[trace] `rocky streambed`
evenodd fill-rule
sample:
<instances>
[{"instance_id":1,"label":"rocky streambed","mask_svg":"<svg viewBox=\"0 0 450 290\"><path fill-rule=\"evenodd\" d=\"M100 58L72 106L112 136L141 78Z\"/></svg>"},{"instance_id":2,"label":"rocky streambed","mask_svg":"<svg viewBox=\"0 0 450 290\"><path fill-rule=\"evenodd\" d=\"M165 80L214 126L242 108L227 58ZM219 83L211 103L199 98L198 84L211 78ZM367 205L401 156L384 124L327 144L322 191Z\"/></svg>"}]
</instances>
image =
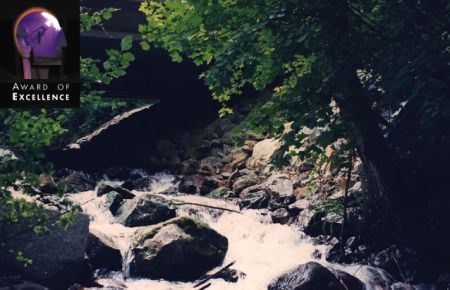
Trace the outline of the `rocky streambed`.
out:
<instances>
[{"instance_id":1,"label":"rocky streambed","mask_svg":"<svg viewBox=\"0 0 450 290\"><path fill-rule=\"evenodd\" d=\"M88 249L88 255L95 270L95 282L104 287L135 289L291 289L305 284L302 289L377 289L393 284L393 279L381 269L360 265L346 266L328 263L324 258L327 246L317 245L295 225L284 225L273 222L269 211L261 209L240 209L238 199L222 199L174 192L174 188L179 188L179 178L168 174L161 173L149 177L151 181L147 191L129 191L120 186L120 182L103 182L94 190L68 195L68 198L81 205L83 212L90 216L90 240L95 240ZM196 287L206 276L220 271L217 275ZM115 199L122 199L120 207L116 210ZM233 265L220 272L223 267L231 264ZM116 261L110 261L114 254Z\"/></svg>"},{"instance_id":2,"label":"rocky streambed","mask_svg":"<svg viewBox=\"0 0 450 290\"><path fill-rule=\"evenodd\" d=\"M43 179L30 200L43 205L52 217L77 207L80 214L66 232L51 223L52 235L21 234L20 239L10 239L0 248L0 289L48 289L23 280L36 282L52 289L137 289L167 290L178 289L244 289L248 290L315 289L378 289L446 289L450 283L449 273L438 273L440 285L421 284L420 263L414 251L394 245L375 247L358 238L358 231L354 227L360 217L365 191L360 162L355 160L348 184L347 211L349 221L345 237L341 235L344 224L342 207L347 176L330 165L340 144L326 148L327 163L313 164L297 159L279 170L272 168L271 160L280 145L280 140L262 135L248 135L239 146L232 142L232 129L239 124L245 114L245 105L240 112L213 122L204 128L174 134L155 143L134 167L114 166L90 173L68 169L58 170L50 179ZM0 234L7 238L14 236L30 225L15 225L12 229L0 224ZM56 188L55 181L62 178L66 180L69 192L61 199L55 197ZM34 261L26 267L15 259L19 252ZM107 143L114 143L115 138L109 138ZM1 249L13 249L12 254Z\"/></svg>"}]
</instances>

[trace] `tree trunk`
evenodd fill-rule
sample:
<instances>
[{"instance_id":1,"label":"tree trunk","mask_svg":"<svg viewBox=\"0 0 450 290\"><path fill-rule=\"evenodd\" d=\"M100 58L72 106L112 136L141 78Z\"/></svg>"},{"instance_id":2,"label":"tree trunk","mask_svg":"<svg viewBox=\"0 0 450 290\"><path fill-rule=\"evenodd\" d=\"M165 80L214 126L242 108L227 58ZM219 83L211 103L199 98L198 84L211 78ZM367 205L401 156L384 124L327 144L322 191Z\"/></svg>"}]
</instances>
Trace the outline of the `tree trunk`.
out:
<instances>
[{"instance_id":1,"label":"tree trunk","mask_svg":"<svg viewBox=\"0 0 450 290\"><path fill-rule=\"evenodd\" d=\"M362 86L357 74L357 66L351 53L353 51L348 32L348 8L346 0L322 0L319 12L319 17L324 38L328 40L324 52L329 64L334 98L340 110L342 118L346 123L355 141L358 153L362 161L373 200L374 199L378 218L382 220L381 228L387 230L390 239L397 238L400 230L398 217L400 217L402 208L401 182L399 168L396 159L389 148L378 124L375 112L371 109L366 92Z\"/></svg>"}]
</instances>

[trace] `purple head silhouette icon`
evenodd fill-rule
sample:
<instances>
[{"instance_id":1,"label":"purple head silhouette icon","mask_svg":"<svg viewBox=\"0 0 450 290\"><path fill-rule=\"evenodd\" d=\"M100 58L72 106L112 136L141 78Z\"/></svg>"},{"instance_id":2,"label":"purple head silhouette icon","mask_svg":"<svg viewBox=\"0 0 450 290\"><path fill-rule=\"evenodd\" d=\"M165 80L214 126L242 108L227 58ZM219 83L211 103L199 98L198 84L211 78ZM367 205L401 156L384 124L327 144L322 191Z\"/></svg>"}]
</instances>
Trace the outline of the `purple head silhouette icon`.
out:
<instances>
[{"instance_id":1,"label":"purple head silhouette icon","mask_svg":"<svg viewBox=\"0 0 450 290\"><path fill-rule=\"evenodd\" d=\"M55 65L62 65L62 48L67 45L64 33L56 17L48 10L41 8L33 8L26 11L20 15L16 22L15 29L15 40L16 46L23 60L23 73L24 79L48 79L48 66Z\"/></svg>"}]
</instances>

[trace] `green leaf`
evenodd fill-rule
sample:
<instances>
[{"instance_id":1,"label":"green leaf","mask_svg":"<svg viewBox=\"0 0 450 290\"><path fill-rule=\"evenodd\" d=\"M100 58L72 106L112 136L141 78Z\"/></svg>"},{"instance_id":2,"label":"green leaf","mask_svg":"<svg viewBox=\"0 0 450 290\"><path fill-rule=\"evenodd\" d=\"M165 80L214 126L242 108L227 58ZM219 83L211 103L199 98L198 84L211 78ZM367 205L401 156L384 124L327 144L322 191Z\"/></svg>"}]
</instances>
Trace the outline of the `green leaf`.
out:
<instances>
[{"instance_id":1,"label":"green leaf","mask_svg":"<svg viewBox=\"0 0 450 290\"><path fill-rule=\"evenodd\" d=\"M106 10L105 12L104 10L103 17L105 20L109 20L112 16L112 11L110 10Z\"/></svg>"},{"instance_id":2,"label":"green leaf","mask_svg":"<svg viewBox=\"0 0 450 290\"><path fill-rule=\"evenodd\" d=\"M112 66L111 62L107 61L103 63L103 66L105 70L109 70L113 67Z\"/></svg>"},{"instance_id":3,"label":"green leaf","mask_svg":"<svg viewBox=\"0 0 450 290\"><path fill-rule=\"evenodd\" d=\"M118 52L117 50L113 49L107 49L106 52L107 55L111 57L113 56L117 56Z\"/></svg>"},{"instance_id":4,"label":"green leaf","mask_svg":"<svg viewBox=\"0 0 450 290\"><path fill-rule=\"evenodd\" d=\"M124 37L121 42L121 47L122 51L126 51L132 48L133 37L131 35L127 35L129 36Z\"/></svg>"},{"instance_id":5,"label":"green leaf","mask_svg":"<svg viewBox=\"0 0 450 290\"><path fill-rule=\"evenodd\" d=\"M149 43L145 41L141 41L140 44L142 49L147 51L148 49L149 51L150 47Z\"/></svg>"},{"instance_id":6,"label":"green leaf","mask_svg":"<svg viewBox=\"0 0 450 290\"><path fill-rule=\"evenodd\" d=\"M175 51L171 53L170 52L170 56L173 62L177 62L180 63L183 59L181 55L176 51Z\"/></svg>"},{"instance_id":7,"label":"green leaf","mask_svg":"<svg viewBox=\"0 0 450 290\"><path fill-rule=\"evenodd\" d=\"M124 68L125 68L129 66L129 61L125 59L122 59L120 62L120 63L123 69Z\"/></svg>"},{"instance_id":8,"label":"green leaf","mask_svg":"<svg viewBox=\"0 0 450 290\"><path fill-rule=\"evenodd\" d=\"M122 58L130 62L135 60L135 56L130 52L125 52L127 53L124 53L122 57L124 57Z\"/></svg>"}]
</instances>

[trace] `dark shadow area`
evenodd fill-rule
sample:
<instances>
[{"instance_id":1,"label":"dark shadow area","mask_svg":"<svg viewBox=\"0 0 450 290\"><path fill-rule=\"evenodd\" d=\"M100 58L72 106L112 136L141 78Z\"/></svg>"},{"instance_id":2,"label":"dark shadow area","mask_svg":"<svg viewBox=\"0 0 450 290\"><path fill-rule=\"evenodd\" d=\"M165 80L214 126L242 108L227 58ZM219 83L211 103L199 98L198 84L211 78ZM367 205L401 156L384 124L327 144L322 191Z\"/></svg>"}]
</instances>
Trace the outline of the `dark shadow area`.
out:
<instances>
[{"instance_id":1,"label":"dark shadow area","mask_svg":"<svg viewBox=\"0 0 450 290\"><path fill-rule=\"evenodd\" d=\"M174 63L163 49L153 49L144 52L140 47L139 42L135 40L132 51L136 58L127 70L126 75L106 86L99 86L94 89L106 90L105 97L127 99L134 98L142 100L158 100L158 104L134 115L113 128L106 130L89 142L83 144L80 149L68 150L59 149L49 153L49 158L57 168L70 168L97 171L109 166L137 166L145 164L144 155L150 151L156 141L178 132L203 126L218 116L219 104L212 99L210 92L199 77L204 68L198 67L189 61ZM85 3L97 10L102 7L134 4L133 8L121 6L121 11L114 14L111 21L106 22L105 26L106 30L122 28L121 32L137 33L137 23L133 20L138 19L144 20L138 10L138 2L122 1L111 1L115 3L101 3L101 7L95 7L97 2ZM81 55L103 60L106 56L105 50L109 48L120 49L120 38L107 38L108 32L106 36L98 37L87 36L82 37L81 46ZM133 19L131 23L117 25L127 19Z\"/></svg>"}]
</instances>

